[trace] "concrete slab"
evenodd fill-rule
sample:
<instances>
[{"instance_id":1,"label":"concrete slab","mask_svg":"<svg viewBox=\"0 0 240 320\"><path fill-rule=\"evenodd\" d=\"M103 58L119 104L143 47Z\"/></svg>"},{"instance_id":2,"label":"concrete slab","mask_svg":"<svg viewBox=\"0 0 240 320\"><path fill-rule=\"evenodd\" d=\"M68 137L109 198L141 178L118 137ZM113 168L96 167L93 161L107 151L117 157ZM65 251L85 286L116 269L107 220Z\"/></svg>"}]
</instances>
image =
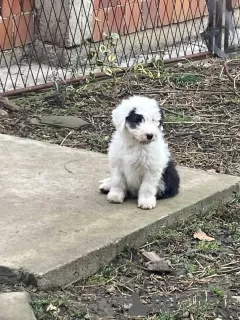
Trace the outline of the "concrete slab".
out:
<instances>
[{"instance_id":1,"label":"concrete slab","mask_svg":"<svg viewBox=\"0 0 240 320\"><path fill-rule=\"evenodd\" d=\"M1 165L0 182L1 189L0 196L0 282L7 282L26 281L37 285L42 288L54 286L61 286L94 273L101 267L108 263L127 246L138 246L144 243L150 234L156 234L163 225L185 218L192 214L199 213L231 197L234 192L239 192L238 177L208 173L200 170L184 168L179 168L182 181L180 194L174 199L159 201L156 209L149 211L144 211L137 208L135 201L128 201L122 205L108 204L105 195L101 195L98 191L99 181L108 175L108 168L107 159L105 155L83 150L78 150L4 135L0 135L0 161Z\"/></svg>"},{"instance_id":2,"label":"concrete slab","mask_svg":"<svg viewBox=\"0 0 240 320\"><path fill-rule=\"evenodd\" d=\"M28 293L24 292L10 292L8 293L0 293L0 320L36 320L36 319L32 310L29 303L30 303L30 297Z\"/></svg>"}]
</instances>

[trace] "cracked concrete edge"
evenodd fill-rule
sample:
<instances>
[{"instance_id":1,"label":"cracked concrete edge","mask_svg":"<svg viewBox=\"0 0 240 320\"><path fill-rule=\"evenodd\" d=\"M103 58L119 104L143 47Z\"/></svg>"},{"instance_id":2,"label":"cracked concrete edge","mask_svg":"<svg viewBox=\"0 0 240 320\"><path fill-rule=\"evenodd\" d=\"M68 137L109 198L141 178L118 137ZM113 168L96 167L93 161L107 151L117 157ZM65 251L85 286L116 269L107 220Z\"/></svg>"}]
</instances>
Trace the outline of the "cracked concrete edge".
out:
<instances>
[{"instance_id":1,"label":"cracked concrete edge","mask_svg":"<svg viewBox=\"0 0 240 320\"><path fill-rule=\"evenodd\" d=\"M216 208L240 195L240 183L236 183L228 188L218 192L198 202L178 211L143 228L135 232L125 236L117 241L91 252L86 255L59 267L58 269L51 270L44 274L40 275L35 275L35 282L40 289L47 289L57 287L62 287L86 278L93 275L111 262L122 252L127 248L138 248L146 243L150 237L158 234L160 229L169 226L171 226L192 216L196 216L200 214Z\"/></svg>"},{"instance_id":2,"label":"cracked concrete edge","mask_svg":"<svg viewBox=\"0 0 240 320\"><path fill-rule=\"evenodd\" d=\"M25 270L21 269L15 269L10 267L2 266L0 264L0 284L13 285L17 284L18 283L23 283L27 285L30 284L36 286L37 286L36 279L34 275L30 273Z\"/></svg>"},{"instance_id":3,"label":"cracked concrete edge","mask_svg":"<svg viewBox=\"0 0 240 320\"><path fill-rule=\"evenodd\" d=\"M0 266L0 283L13 284L19 283L21 282L27 285L33 285L43 290L56 288L65 286L72 283L86 278L93 275L114 260L125 248L138 248L146 243L151 236L158 234L160 229L169 226L171 226L192 216L201 214L218 207L223 204L240 195L240 183L238 182L229 187L176 212L145 227L133 233L127 235L122 238L103 247L101 247L87 254L65 264L60 266L56 269L50 270L44 274L32 274L25 270L15 270L6 267Z\"/></svg>"}]
</instances>

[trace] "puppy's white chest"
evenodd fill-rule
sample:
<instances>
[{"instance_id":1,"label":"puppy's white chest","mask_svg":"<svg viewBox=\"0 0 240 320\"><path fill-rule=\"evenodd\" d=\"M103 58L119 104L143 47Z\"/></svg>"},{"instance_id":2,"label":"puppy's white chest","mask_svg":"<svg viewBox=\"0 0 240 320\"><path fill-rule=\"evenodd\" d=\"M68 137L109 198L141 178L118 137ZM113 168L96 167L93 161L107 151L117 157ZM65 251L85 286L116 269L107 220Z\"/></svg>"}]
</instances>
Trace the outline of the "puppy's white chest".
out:
<instances>
[{"instance_id":1,"label":"puppy's white chest","mask_svg":"<svg viewBox=\"0 0 240 320\"><path fill-rule=\"evenodd\" d=\"M133 167L129 168L125 168L124 172L127 186L127 190L131 192L132 195L137 195L143 180L143 174L142 170L138 169L134 168L136 167Z\"/></svg>"},{"instance_id":2,"label":"puppy's white chest","mask_svg":"<svg viewBox=\"0 0 240 320\"><path fill-rule=\"evenodd\" d=\"M126 153L124 160L124 166L123 164L125 179L126 179L128 191L130 191L133 195L137 195L138 192L143 180L144 176L149 169L150 165L151 167L150 159L148 159L148 154L145 152L137 152L133 149Z\"/></svg>"}]
</instances>

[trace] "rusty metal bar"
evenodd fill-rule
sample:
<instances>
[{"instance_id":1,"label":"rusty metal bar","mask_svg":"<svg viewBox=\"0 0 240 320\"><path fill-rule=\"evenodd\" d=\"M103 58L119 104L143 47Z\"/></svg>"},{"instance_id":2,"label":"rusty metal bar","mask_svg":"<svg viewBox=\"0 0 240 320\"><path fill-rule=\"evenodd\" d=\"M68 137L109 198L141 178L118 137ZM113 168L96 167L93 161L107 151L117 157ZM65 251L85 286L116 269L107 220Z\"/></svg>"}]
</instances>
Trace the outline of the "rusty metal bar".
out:
<instances>
[{"instance_id":1,"label":"rusty metal bar","mask_svg":"<svg viewBox=\"0 0 240 320\"><path fill-rule=\"evenodd\" d=\"M54 86L56 82L50 82L44 84L36 85L25 88L24 88L13 90L0 94L0 96L7 97L11 97L19 95L48 89ZM190 60L194 61L201 60L207 57L211 57L211 52L201 52L201 53L185 56L187 57L177 58L173 58L168 60L163 63L166 65L173 64L179 62L187 62ZM67 85L80 83L84 81L89 77L87 76L81 76L79 77L78 77L62 81L57 81L58 84L65 84ZM100 80L109 79L109 75L108 77L105 73L99 73L95 75L95 78ZM119 76L124 73L129 69L129 70L132 68L127 68L127 69L116 71L114 75ZM144 65L145 67L149 67L153 64L149 63Z\"/></svg>"}]
</instances>

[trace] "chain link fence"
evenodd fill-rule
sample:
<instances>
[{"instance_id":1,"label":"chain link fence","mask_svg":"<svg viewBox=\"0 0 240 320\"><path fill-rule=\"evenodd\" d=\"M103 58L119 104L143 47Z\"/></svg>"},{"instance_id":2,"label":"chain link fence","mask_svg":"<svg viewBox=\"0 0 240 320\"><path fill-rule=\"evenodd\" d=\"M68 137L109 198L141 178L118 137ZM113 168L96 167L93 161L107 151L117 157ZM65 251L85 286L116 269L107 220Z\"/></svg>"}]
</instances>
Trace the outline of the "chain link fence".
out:
<instances>
[{"instance_id":1,"label":"chain link fence","mask_svg":"<svg viewBox=\"0 0 240 320\"><path fill-rule=\"evenodd\" d=\"M14 90L42 85L59 80L65 81L82 76L92 76L101 71L107 74L111 74L111 70L117 66L123 68L130 67L138 63L147 63L157 59L167 60L191 55L204 54L210 51L220 57L226 58L228 51L233 47L235 51L240 43L239 21L240 17L240 0L94 0L0 0L0 92L7 92Z\"/></svg>"}]
</instances>

